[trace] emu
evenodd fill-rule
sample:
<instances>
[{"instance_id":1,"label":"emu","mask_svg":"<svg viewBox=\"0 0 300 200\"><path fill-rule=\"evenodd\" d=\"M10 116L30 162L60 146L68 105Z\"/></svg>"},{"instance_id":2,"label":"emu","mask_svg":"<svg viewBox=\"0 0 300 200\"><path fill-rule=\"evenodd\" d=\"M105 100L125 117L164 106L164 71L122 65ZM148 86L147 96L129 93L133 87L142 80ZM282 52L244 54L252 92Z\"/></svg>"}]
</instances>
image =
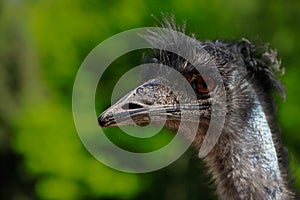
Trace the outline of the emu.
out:
<instances>
[{"instance_id":1,"label":"emu","mask_svg":"<svg viewBox=\"0 0 300 200\"><path fill-rule=\"evenodd\" d=\"M144 72L146 81L100 115L98 119L99 125L103 127L108 127L132 123L131 118L137 125L154 121L158 122L166 118L165 127L177 131L181 120L189 120L193 124L193 119L182 119L182 112L191 113L196 112L200 115L200 120L197 125L198 130L192 145L199 150L205 138L212 112L211 108L212 102L218 102L218 88L214 78L209 73L201 74L195 69L195 65L203 66L208 69L210 61L215 64L223 82L226 98L225 120L223 128L216 144L204 157L217 186L217 192L220 199L254 199L258 200L275 199L294 199L295 195L290 187L287 159L287 151L282 144L279 135L279 128L275 122L276 107L273 94L275 90L285 99L285 88L276 77L274 72L282 72L276 51L271 49L266 45L255 44L245 39L236 42L216 41L196 41L207 53L200 51L179 40L175 33L169 37L154 33L144 37L151 43L159 44L163 48L171 45L175 49L185 51L193 61L192 63L180 56L163 49L153 51L153 55L143 57L143 63L155 63L170 66L182 74L196 93L198 107L195 111L194 102L186 102L185 106L180 107L178 100L185 91L177 91L163 84L163 80L147 78L147 74L152 72ZM165 20L161 27L180 32L185 32L185 27L178 27L173 20ZM151 69L158 74L164 72L161 67ZM146 112L153 114L154 118L150 119ZM188 133L190 127L185 127ZM165 107L169 108L167 113ZM186 138L190 139L187 133ZM196 40L195 36L190 36ZM124 111L129 111L126 115Z\"/></svg>"}]
</instances>

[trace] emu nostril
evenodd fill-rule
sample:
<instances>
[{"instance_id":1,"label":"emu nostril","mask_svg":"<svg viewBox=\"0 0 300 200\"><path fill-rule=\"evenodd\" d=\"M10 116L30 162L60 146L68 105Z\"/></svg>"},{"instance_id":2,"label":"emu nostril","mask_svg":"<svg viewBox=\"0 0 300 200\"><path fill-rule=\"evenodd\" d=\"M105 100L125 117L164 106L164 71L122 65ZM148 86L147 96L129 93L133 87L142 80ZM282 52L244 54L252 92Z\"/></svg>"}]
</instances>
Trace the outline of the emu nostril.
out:
<instances>
[{"instance_id":1,"label":"emu nostril","mask_svg":"<svg viewBox=\"0 0 300 200\"><path fill-rule=\"evenodd\" d=\"M151 121L149 114L145 113L147 114L141 114L137 116L134 116L134 114L136 114L133 110L132 113L130 111L130 115L132 119L135 123L136 125L140 126L144 127L142 126L147 126ZM144 106L141 105L136 103L128 103L126 104L125 104L121 107L125 110L131 110L143 108ZM138 110L137 112L139 112Z\"/></svg>"},{"instance_id":2,"label":"emu nostril","mask_svg":"<svg viewBox=\"0 0 300 200\"><path fill-rule=\"evenodd\" d=\"M135 109L143 108L143 106L139 104L133 103L129 103L122 106L122 108L126 110L130 110Z\"/></svg>"}]
</instances>

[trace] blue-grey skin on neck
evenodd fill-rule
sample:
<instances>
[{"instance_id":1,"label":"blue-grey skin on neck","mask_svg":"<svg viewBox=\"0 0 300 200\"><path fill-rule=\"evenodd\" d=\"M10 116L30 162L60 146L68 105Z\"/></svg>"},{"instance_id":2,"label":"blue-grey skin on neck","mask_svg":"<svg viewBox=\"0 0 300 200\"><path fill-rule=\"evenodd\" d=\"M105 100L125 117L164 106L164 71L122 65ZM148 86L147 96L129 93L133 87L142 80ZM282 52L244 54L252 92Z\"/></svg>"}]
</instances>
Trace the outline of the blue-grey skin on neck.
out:
<instances>
[{"instance_id":1,"label":"blue-grey skin on neck","mask_svg":"<svg viewBox=\"0 0 300 200\"><path fill-rule=\"evenodd\" d=\"M222 199L273 199L287 199L283 192L284 192L284 185L282 185L282 181L280 169L278 161L278 157L272 137L272 134L262 106L259 101L255 101L252 108L250 108L250 117L243 129L239 132L230 133L236 136L225 145L230 149L230 153L226 155L227 164L230 162L229 171L219 172L217 173L225 173L230 183L232 180L232 185L231 190L225 189L223 185L220 185L223 194L219 196Z\"/></svg>"},{"instance_id":2,"label":"blue-grey skin on neck","mask_svg":"<svg viewBox=\"0 0 300 200\"><path fill-rule=\"evenodd\" d=\"M255 105L251 112L251 116L248 122L250 128L244 130L248 135L249 139L256 142L260 144L254 146L258 148L254 151L256 152L254 153L261 152L255 156L250 156L249 161L251 166L255 169L259 169L268 179L269 184L266 187L267 192L269 195L270 199L282 199L283 197L281 190L282 185L281 175L278 162L278 157L272 137L272 134L261 104L257 101L255 101Z\"/></svg>"}]
</instances>

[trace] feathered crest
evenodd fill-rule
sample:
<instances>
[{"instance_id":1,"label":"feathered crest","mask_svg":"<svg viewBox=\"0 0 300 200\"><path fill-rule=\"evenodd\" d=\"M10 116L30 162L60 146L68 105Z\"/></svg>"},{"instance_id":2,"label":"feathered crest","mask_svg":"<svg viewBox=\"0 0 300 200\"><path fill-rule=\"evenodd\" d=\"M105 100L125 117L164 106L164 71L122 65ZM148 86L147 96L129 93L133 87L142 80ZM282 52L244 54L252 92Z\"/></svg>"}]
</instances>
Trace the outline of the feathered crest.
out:
<instances>
[{"instance_id":1,"label":"feathered crest","mask_svg":"<svg viewBox=\"0 0 300 200\"><path fill-rule=\"evenodd\" d=\"M176 23L176 19L174 15L175 14L162 14L162 18L160 21L156 16L152 15L152 17L156 19L156 20L159 24L158 27L164 28L176 31L183 33L186 33L186 21L183 21L183 23L181 25Z\"/></svg>"},{"instance_id":2,"label":"feathered crest","mask_svg":"<svg viewBox=\"0 0 300 200\"><path fill-rule=\"evenodd\" d=\"M180 72L185 71L189 71L194 66L214 65L214 58L203 48L203 44L195 38L193 34L189 35L185 35L186 29L186 24L184 21L182 25L176 24L174 15L164 15L161 21L157 20L159 23L159 30L149 30L147 35L141 36L146 39L151 45L155 47L153 51L154 55L152 57L144 56L143 61L145 63L151 62L158 63L173 67L175 69Z\"/></svg>"}]
</instances>

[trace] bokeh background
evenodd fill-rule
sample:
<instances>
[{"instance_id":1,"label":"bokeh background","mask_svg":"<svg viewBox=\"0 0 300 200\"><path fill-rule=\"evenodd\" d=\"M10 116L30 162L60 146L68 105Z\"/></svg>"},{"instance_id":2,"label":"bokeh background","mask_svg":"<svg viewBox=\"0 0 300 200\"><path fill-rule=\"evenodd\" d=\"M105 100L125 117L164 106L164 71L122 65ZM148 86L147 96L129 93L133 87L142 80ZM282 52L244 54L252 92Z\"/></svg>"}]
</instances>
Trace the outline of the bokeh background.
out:
<instances>
[{"instance_id":1,"label":"bokeh background","mask_svg":"<svg viewBox=\"0 0 300 200\"><path fill-rule=\"evenodd\" d=\"M214 186L205 172L205 167L192 149L177 161L165 168L158 171L144 174L131 174L119 172L103 165L90 155L80 141L74 126L71 107L72 87L77 70L85 57L94 47L107 38L122 31L139 27L154 26L158 23L151 15L160 17L162 13L174 13L179 23L186 20L188 31L196 34L199 39L228 39L237 40L243 37L258 41L266 42L278 50L283 65L286 69L285 76L280 78L287 88L287 98L285 103L278 97L278 117L282 130L282 139L289 150L291 171L295 178L295 186L300 189L300 116L300 89L299 85L300 65L300 39L300 0L243 0L239 1L231 0L195 0L187 1L173 0L157 1L113 0L109 1L99 0L0 0L0 160L0 199L111 199L171 199L176 200L215 199ZM129 69L139 63L141 58L139 53L133 53L121 58L114 64L120 66L109 69L102 81L104 86L98 94L95 107L99 113L109 106L112 88L119 77ZM117 128L107 131L116 142L137 149L144 146L135 141L126 144L126 140ZM148 143L148 147L159 142L154 139Z\"/></svg>"}]
</instances>

